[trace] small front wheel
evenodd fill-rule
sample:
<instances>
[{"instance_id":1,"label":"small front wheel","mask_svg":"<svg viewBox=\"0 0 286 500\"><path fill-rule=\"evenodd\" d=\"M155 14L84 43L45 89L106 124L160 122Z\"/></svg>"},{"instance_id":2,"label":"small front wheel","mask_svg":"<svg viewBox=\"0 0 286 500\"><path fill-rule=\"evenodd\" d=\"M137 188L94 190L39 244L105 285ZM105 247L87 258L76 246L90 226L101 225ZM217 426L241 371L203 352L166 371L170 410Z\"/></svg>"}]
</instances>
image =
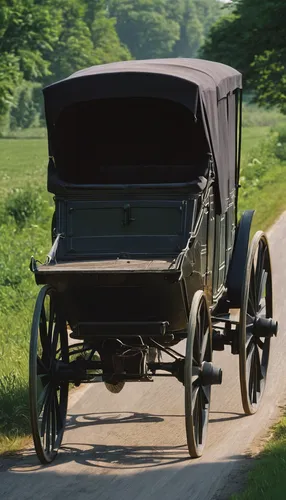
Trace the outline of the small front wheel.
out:
<instances>
[{"instance_id":1,"label":"small front wheel","mask_svg":"<svg viewBox=\"0 0 286 500\"><path fill-rule=\"evenodd\" d=\"M40 291L36 302L33 319L31 332L29 366L29 398L32 433L36 452L39 459L43 464L50 463L56 456L62 440L65 426L68 398L68 382L61 382L57 375L60 363L68 363L69 359L68 342L66 323L60 312L55 290L48 286L44 286Z\"/></svg>"}]
</instances>

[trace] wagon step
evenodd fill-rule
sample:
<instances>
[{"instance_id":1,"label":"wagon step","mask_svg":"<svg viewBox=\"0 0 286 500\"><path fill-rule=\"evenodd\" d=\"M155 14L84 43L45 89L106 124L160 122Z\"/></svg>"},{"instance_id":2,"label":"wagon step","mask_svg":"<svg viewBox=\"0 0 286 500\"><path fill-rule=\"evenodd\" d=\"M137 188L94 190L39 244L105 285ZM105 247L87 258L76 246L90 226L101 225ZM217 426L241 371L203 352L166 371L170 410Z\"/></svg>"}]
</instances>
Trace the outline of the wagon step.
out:
<instances>
[{"instance_id":1,"label":"wagon step","mask_svg":"<svg viewBox=\"0 0 286 500\"><path fill-rule=\"evenodd\" d=\"M158 321L154 322L79 322L73 330L70 338L80 339L90 337L109 337L132 336L153 337L165 335L169 324L167 321Z\"/></svg>"}]
</instances>

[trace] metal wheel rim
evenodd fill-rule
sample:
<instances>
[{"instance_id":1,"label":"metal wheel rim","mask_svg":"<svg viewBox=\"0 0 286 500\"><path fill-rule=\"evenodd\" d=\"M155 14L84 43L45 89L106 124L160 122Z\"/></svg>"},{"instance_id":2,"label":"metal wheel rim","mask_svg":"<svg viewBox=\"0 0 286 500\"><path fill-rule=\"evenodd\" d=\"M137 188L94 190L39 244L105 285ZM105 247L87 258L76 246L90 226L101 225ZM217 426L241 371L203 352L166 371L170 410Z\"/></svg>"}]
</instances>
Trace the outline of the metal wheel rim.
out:
<instances>
[{"instance_id":1,"label":"metal wheel rim","mask_svg":"<svg viewBox=\"0 0 286 500\"><path fill-rule=\"evenodd\" d=\"M32 325L30 347L29 370L29 396L31 427L36 452L40 461L45 464L51 462L56 456L61 443L64 431L68 399L68 383L55 384L54 379L55 364L52 359L57 359L68 363L68 344L66 326L59 318L56 311L56 297L55 292L50 286L46 286L41 289L36 302ZM49 318L43 316L49 308Z\"/></svg>"},{"instance_id":2,"label":"metal wheel rim","mask_svg":"<svg viewBox=\"0 0 286 500\"><path fill-rule=\"evenodd\" d=\"M267 238L263 232L257 232L253 239L249 250L247 264L245 279L243 289L242 304L240 312L239 337L239 365L241 393L243 408L246 414L254 414L258 409L265 389L269 359L270 349L270 338L258 338L253 336L250 331L251 320L254 312L263 317L268 318L273 317L272 290L272 284L271 263Z\"/></svg>"},{"instance_id":3,"label":"metal wheel rim","mask_svg":"<svg viewBox=\"0 0 286 500\"><path fill-rule=\"evenodd\" d=\"M203 360L211 362L212 356L211 336L212 328L210 314L205 296L202 291L198 291L194 296L191 309L188 330L185 365L185 417L188 449L191 457L196 458L202 456L206 441L209 417L211 392L211 386L201 386L199 374Z\"/></svg>"}]
</instances>

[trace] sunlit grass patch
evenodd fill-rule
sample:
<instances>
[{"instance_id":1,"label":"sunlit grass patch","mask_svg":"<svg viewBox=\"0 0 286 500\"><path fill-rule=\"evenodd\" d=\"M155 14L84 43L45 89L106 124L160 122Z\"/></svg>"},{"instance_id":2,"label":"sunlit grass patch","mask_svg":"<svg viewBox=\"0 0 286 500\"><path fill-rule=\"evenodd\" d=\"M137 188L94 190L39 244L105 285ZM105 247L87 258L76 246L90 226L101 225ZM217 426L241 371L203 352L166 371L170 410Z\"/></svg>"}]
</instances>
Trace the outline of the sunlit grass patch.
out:
<instances>
[{"instance_id":1,"label":"sunlit grass patch","mask_svg":"<svg viewBox=\"0 0 286 500\"><path fill-rule=\"evenodd\" d=\"M279 424L274 427L272 437L267 443L264 449L255 460L254 468L249 473L247 486L244 492L231 496L232 500L284 500L286 497L286 418L284 417Z\"/></svg>"}]
</instances>

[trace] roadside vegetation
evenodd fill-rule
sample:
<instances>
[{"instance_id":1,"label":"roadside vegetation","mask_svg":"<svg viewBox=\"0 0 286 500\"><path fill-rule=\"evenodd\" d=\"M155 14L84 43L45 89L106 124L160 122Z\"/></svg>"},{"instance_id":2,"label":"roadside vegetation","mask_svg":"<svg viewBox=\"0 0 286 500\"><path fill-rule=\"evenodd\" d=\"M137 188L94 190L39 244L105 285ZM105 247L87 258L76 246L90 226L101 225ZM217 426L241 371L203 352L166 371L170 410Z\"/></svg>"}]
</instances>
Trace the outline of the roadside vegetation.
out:
<instances>
[{"instance_id":1,"label":"roadside vegetation","mask_svg":"<svg viewBox=\"0 0 286 500\"><path fill-rule=\"evenodd\" d=\"M271 437L260 454L255 459L255 463L254 467L249 474L247 487L244 492L232 496L231 500L285 500L286 482L285 466L286 460L286 416L272 429Z\"/></svg>"},{"instance_id":2,"label":"roadside vegetation","mask_svg":"<svg viewBox=\"0 0 286 500\"><path fill-rule=\"evenodd\" d=\"M29 333L35 300L38 290L29 268L30 257L33 255L43 262L50 247L50 227L53 208L52 196L46 192L47 146L44 129L26 129L0 141L0 324L0 453L16 450L22 446L29 435L28 401L27 394ZM286 167L286 119L277 111L261 111L255 106L246 105L244 112L244 119L241 182L242 186L239 199L239 209L257 208L255 227L266 229L286 207L285 191L286 181L284 174Z\"/></svg>"},{"instance_id":3,"label":"roadside vegetation","mask_svg":"<svg viewBox=\"0 0 286 500\"><path fill-rule=\"evenodd\" d=\"M244 107L243 118L242 149L242 156L240 178L240 182L241 186L239 194L239 212L249 209L256 209L256 214L254 220L254 230L261 229L265 230L274 222L277 217L286 207L285 189L286 185L285 173L286 167L286 117L275 111L262 111L254 105L248 105Z\"/></svg>"}]
</instances>

